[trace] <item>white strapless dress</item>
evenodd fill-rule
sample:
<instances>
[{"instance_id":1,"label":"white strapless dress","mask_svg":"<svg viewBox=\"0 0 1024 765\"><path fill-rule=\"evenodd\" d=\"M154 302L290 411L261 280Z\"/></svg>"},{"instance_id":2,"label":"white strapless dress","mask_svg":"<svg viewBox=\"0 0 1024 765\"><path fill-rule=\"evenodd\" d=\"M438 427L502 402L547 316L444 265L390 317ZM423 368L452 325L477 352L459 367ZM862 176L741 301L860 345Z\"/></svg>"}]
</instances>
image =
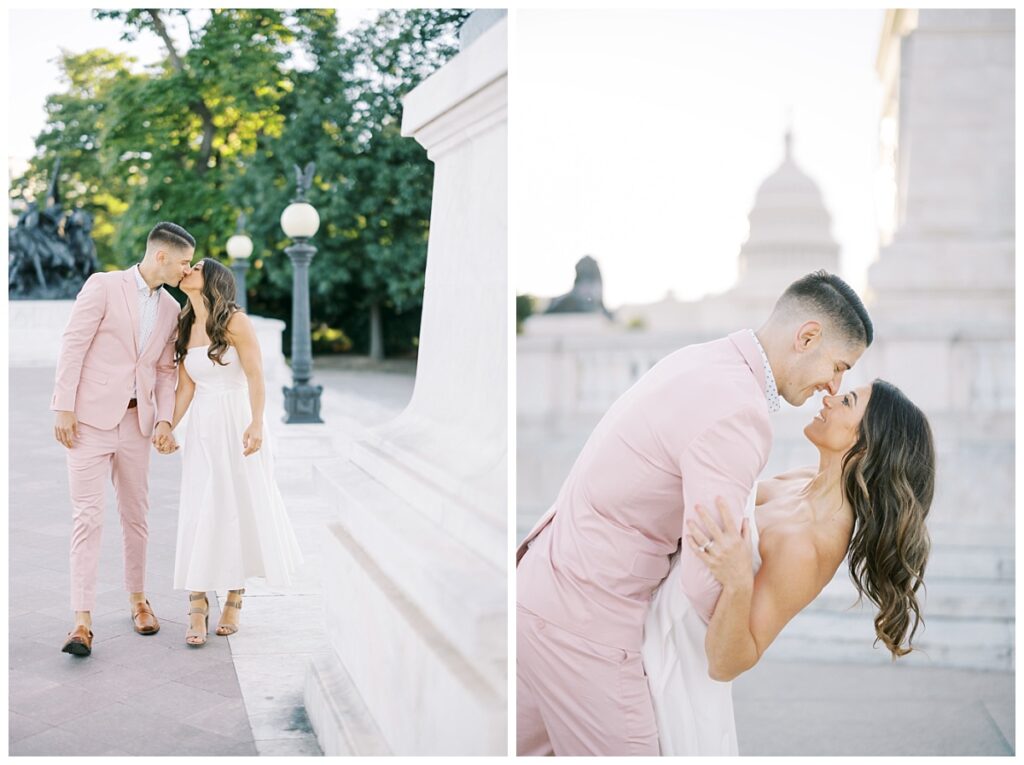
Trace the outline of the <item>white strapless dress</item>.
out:
<instances>
[{"instance_id":1,"label":"white strapless dress","mask_svg":"<svg viewBox=\"0 0 1024 765\"><path fill-rule=\"evenodd\" d=\"M684 594L679 579L681 573L676 552L668 574L654 594L646 621L642 654L653 702L662 756L699 755L738 755L738 749L730 682L717 682L708 677L708 663L704 646L707 627ZM759 538L754 515L754 493L752 491L745 513L750 531L755 575L761 563L758 547Z\"/></svg>"},{"instance_id":2,"label":"white strapless dress","mask_svg":"<svg viewBox=\"0 0 1024 765\"><path fill-rule=\"evenodd\" d=\"M243 435L251 420L248 386L236 349L230 346L222 358L226 366L215 365L207 356L208 346L191 348L182 363L197 386L185 423L182 441L182 472L174 579L174 588L198 591L241 589L249 577L264 577L268 586L289 586L296 567L302 563L302 556L274 475L273 448L269 431L265 426L262 448L250 456L243 456Z\"/></svg>"}]
</instances>

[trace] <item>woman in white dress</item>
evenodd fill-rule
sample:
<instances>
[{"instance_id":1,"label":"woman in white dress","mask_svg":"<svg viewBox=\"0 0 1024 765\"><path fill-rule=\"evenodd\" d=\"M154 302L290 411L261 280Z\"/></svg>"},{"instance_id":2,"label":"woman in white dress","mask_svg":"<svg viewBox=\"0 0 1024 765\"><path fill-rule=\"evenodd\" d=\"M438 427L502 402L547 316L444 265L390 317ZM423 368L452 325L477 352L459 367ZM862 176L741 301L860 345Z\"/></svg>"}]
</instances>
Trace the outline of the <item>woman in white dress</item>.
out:
<instances>
[{"instance_id":1,"label":"woman in white dress","mask_svg":"<svg viewBox=\"0 0 1024 765\"><path fill-rule=\"evenodd\" d=\"M192 646L202 646L207 640L209 606L206 592L229 590L216 633L224 637L237 631L246 578L264 576L269 586L289 586L294 570L303 560L274 476L271 446L264 432L265 389L259 345L251 319L234 303L235 283L231 270L209 257L198 263L179 285L190 300L180 314L176 353L179 374L172 428L176 428L189 411L182 444L182 476L174 580L174 588L190 590L190 624L185 641Z\"/></svg>"},{"instance_id":2,"label":"woman in white dress","mask_svg":"<svg viewBox=\"0 0 1024 765\"><path fill-rule=\"evenodd\" d=\"M912 651L911 641L922 619L917 597L930 547L925 521L934 493L935 453L929 424L923 413L893 385L879 380L839 396L824 396L822 410L803 431L819 451L819 465L792 471L758 483L738 530L727 508L719 501L717 519L698 504L682 542L704 561L723 588L709 623L705 624L682 592L677 553L666 579L655 593L645 625L643 659L655 709L662 755L734 755L738 753L730 680L754 666L784 626L820 593L846 557L856 589L880 609L874 622L877 637L896 658Z\"/></svg>"}]
</instances>

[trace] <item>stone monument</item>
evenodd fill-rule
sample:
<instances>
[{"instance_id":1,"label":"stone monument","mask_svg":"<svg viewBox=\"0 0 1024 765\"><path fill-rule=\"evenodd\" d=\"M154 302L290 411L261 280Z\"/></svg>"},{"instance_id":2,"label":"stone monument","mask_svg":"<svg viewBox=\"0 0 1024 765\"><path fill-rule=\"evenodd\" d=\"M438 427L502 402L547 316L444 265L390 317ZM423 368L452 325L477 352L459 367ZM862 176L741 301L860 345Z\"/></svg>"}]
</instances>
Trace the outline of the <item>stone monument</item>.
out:
<instances>
[{"instance_id":1,"label":"stone monument","mask_svg":"<svg viewBox=\"0 0 1024 765\"><path fill-rule=\"evenodd\" d=\"M87 278L99 268L94 242L91 237L92 217L80 207L66 214L61 203L58 183L61 163L58 157L43 205L32 201L18 219L15 227L9 230L9 298L13 300L46 300L74 298Z\"/></svg>"},{"instance_id":2,"label":"stone monument","mask_svg":"<svg viewBox=\"0 0 1024 765\"><path fill-rule=\"evenodd\" d=\"M603 303L603 287L600 269L596 260L591 256L587 255L580 259L575 266L576 273L573 287L570 292L552 299L544 313L548 314L565 313L601 313L610 316Z\"/></svg>"},{"instance_id":3,"label":"stone monument","mask_svg":"<svg viewBox=\"0 0 1024 765\"><path fill-rule=\"evenodd\" d=\"M505 755L507 724L507 306L507 18L490 11L491 25L475 23L456 57L405 97L402 132L426 147L435 170L417 375L412 399L402 414L351 444L344 458L315 470L320 489L333 505L337 518L325 527L323 579L329 653L311 663L305 705L325 754Z\"/></svg>"}]
</instances>

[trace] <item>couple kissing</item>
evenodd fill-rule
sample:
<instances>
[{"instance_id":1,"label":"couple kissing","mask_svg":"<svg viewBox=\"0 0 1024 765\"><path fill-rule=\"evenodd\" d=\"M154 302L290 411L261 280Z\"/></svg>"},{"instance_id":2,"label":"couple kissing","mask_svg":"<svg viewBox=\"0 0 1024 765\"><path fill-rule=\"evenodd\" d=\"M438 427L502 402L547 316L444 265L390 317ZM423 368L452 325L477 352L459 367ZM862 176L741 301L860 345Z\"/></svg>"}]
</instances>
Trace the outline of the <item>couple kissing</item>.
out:
<instances>
[{"instance_id":1,"label":"couple kissing","mask_svg":"<svg viewBox=\"0 0 1024 765\"><path fill-rule=\"evenodd\" d=\"M135 633L154 636L161 627L146 594L146 559L148 534L150 447L165 455L182 449L182 471L173 588L189 591L186 643L197 648L208 640L209 591L229 591L216 633L225 636L237 633L246 579L263 576L269 586L287 586L302 557L273 473L273 455L264 428L265 391L260 350L252 320L235 304L235 282L230 270L209 257L193 265L196 240L177 223L159 222L149 233L142 261L126 270L94 273L80 290L62 338L51 408L55 413L54 437L66 450L71 505L70 578L74 626L60 650L76 656L89 656L93 649L92 613L95 609L101 535L107 482L112 482L122 529L125 592ZM163 285L178 287L189 298L183 309Z\"/></svg>"}]
</instances>

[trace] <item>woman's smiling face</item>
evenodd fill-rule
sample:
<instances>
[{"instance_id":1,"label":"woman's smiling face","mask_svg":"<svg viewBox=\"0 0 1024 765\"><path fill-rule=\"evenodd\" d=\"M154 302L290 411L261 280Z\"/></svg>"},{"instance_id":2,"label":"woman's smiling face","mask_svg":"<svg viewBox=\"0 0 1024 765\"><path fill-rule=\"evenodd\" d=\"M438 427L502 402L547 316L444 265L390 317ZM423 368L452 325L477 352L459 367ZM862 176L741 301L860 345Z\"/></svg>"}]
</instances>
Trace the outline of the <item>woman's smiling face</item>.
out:
<instances>
[{"instance_id":1,"label":"woman's smiling face","mask_svg":"<svg viewBox=\"0 0 1024 765\"><path fill-rule=\"evenodd\" d=\"M856 443L861 422L871 395L871 385L865 385L847 392L831 396L825 395L822 400L823 405L821 410L804 429L804 433L810 441L820 448L839 453L845 453Z\"/></svg>"}]
</instances>

